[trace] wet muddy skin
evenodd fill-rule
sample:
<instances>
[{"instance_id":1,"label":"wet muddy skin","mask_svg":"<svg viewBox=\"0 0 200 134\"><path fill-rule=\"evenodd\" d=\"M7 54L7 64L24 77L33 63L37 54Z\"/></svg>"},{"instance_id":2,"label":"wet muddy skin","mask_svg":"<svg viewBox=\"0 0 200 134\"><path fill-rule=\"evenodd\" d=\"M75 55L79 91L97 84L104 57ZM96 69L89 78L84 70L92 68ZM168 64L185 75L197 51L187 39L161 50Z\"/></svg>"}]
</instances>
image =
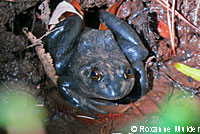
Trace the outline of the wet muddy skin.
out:
<instances>
[{"instance_id":1,"label":"wet muddy skin","mask_svg":"<svg viewBox=\"0 0 200 134\"><path fill-rule=\"evenodd\" d=\"M92 127L84 123L80 122L80 119L75 118L74 114L80 113L65 104L60 98L56 88L45 73L43 67L36 54L34 48L25 49L30 43L26 37L20 32L16 32L17 27L14 23L15 17L21 13L31 15L34 21L34 15L33 10L36 4L36 1L30 1L16 0L15 2L3 1L0 2L0 43L1 41L0 50L0 74L1 90L8 90L10 91L15 90L13 87L19 86L22 91L31 93L31 95L36 96L47 109L49 116L46 127L47 133L52 134L59 132L64 134L67 133L88 133L98 134L102 131L102 127L106 124L108 126L105 130L105 133L114 132L122 127L129 120L130 122L140 118L137 111L132 110L128 110L126 117L112 121L109 121L103 124L94 123ZM200 69L200 53L198 52L200 39L198 34L193 29L180 19L176 18L176 37L177 47L176 49L177 55L174 57L171 51L170 40L160 36L150 27L150 32L142 22L147 22L149 13L150 14L157 17L155 18L167 24L167 19L166 10L159 4L154 1L144 0L142 4L137 0L134 1L128 0L122 3L122 9L119 13L118 16L124 20L129 21L131 26L136 29L140 36L144 41L145 46L150 50L150 56L154 55L158 58L152 62L158 63L159 71L169 76L181 85L198 89L200 83L197 81L177 71L173 66L175 62L180 62L192 67ZM145 96L136 102L135 103L136 107L141 111L144 116L148 116L150 114L160 110L161 104L165 103L172 91L172 83L148 68L148 75L151 87L152 90ZM196 12L197 1L189 0L187 3L182 0L177 2L177 10L187 18L191 22L195 24L199 27L200 21L195 18L200 18L200 13ZM93 0L79 0L81 6L86 12L103 8L108 7L113 4L116 0L91 1ZM40 29L41 27L46 28L40 22L40 21L36 19L34 25L30 22L28 27L33 29L33 33L39 37L44 33ZM143 12L135 18L131 19L134 14L145 7L149 8L148 12ZM127 110L123 105L118 107L114 107L108 108L108 111L116 108L115 111L120 111Z\"/></svg>"}]
</instances>

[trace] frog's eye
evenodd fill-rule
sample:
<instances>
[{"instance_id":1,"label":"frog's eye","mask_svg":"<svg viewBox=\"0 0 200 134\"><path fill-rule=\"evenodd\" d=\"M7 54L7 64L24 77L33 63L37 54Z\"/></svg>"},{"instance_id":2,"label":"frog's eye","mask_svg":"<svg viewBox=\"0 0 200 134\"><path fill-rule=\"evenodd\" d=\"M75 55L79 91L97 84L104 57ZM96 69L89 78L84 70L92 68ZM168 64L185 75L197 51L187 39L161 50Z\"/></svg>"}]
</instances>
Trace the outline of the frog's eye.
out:
<instances>
[{"instance_id":1,"label":"frog's eye","mask_svg":"<svg viewBox=\"0 0 200 134\"><path fill-rule=\"evenodd\" d=\"M95 66L94 69L93 67L90 75L92 79L96 81L100 81L102 77L101 76L100 72L99 71Z\"/></svg>"},{"instance_id":2,"label":"frog's eye","mask_svg":"<svg viewBox=\"0 0 200 134\"><path fill-rule=\"evenodd\" d=\"M134 73L132 68L128 66L127 66L125 70L124 71L124 78L129 79L129 78L133 78L134 77Z\"/></svg>"}]
</instances>

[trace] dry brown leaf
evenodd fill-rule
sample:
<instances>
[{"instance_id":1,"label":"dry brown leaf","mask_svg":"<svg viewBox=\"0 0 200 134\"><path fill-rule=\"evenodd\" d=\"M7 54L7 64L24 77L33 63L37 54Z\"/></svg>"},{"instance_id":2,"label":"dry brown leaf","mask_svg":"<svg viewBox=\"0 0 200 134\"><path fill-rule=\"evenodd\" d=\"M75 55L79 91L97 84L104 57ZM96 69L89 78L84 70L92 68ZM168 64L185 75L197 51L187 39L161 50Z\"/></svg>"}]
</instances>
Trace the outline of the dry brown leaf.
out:
<instances>
[{"instance_id":1,"label":"dry brown leaf","mask_svg":"<svg viewBox=\"0 0 200 134\"><path fill-rule=\"evenodd\" d=\"M47 26L49 24L50 16L50 10L48 2L49 4L49 0L46 0L42 2L38 8L42 11L41 12L40 18L44 24L45 23Z\"/></svg>"},{"instance_id":2,"label":"dry brown leaf","mask_svg":"<svg viewBox=\"0 0 200 134\"><path fill-rule=\"evenodd\" d=\"M78 15L82 18L80 19L83 19L83 16L78 12L76 10L71 4L65 1L61 2L57 5L57 6L53 13L51 18L50 19L49 23L50 27L49 30L53 29L57 23L58 24L60 22L59 19L62 15L63 14L66 12L70 12Z\"/></svg>"},{"instance_id":3,"label":"dry brown leaf","mask_svg":"<svg viewBox=\"0 0 200 134\"><path fill-rule=\"evenodd\" d=\"M39 39L37 39L30 31L29 32L27 28L23 28L23 31L24 33L33 44L38 44L40 45L35 47L35 48L37 55L42 63L45 71L48 76L57 87L57 83L58 75L57 77L56 72L53 65L53 61L49 53L45 53L45 49L43 48L44 44L41 43L43 42Z\"/></svg>"}]
</instances>

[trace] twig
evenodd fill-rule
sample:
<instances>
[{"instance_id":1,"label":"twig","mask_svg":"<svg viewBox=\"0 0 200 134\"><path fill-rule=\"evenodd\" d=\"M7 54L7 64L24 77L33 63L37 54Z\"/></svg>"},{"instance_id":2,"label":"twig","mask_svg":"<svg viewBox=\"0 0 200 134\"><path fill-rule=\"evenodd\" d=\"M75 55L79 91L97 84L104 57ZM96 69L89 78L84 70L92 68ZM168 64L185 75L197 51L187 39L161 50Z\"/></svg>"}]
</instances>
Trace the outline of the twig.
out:
<instances>
[{"instance_id":1,"label":"twig","mask_svg":"<svg viewBox=\"0 0 200 134\"><path fill-rule=\"evenodd\" d=\"M39 44L39 46L35 47L36 52L38 57L42 63L44 67L44 69L46 73L55 85L57 86L57 82L58 76L57 77L56 72L53 66L53 61L49 53L45 53L45 49L43 48L44 44L43 45L41 40L36 38L32 33L28 31L28 28L23 28L23 31L24 33L29 39L33 44Z\"/></svg>"},{"instance_id":2,"label":"twig","mask_svg":"<svg viewBox=\"0 0 200 134\"><path fill-rule=\"evenodd\" d=\"M175 11L175 15L178 17L190 26L194 29L197 30L198 33L200 33L200 29L196 26L190 22L184 17L176 10ZM167 7L165 3L164 3L159 0L155 0L170 11L172 12L172 10L168 7Z\"/></svg>"},{"instance_id":3,"label":"twig","mask_svg":"<svg viewBox=\"0 0 200 134\"><path fill-rule=\"evenodd\" d=\"M148 58L145 64L145 71L147 71L147 67L149 67L149 63L154 59L156 59L156 57L154 56L152 56Z\"/></svg>"},{"instance_id":4,"label":"twig","mask_svg":"<svg viewBox=\"0 0 200 134\"><path fill-rule=\"evenodd\" d=\"M172 23L171 22L169 9L171 8L167 8L167 16L168 24L169 28L170 36L171 43L173 43L172 30L172 26L171 25ZM167 3L167 7L170 7L168 0L167 1L166 5ZM173 49L173 48L172 47L172 49Z\"/></svg>"},{"instance_id":5,"label":"twig","mask_svg":"<svg viewBox=\"0 0 200 134\"><path fill-rule=\"evenodd\" d=\"M172 13L172 22L170 18L170 14L169 10L170 8L167 8L167 13L168 23L170 35L170 38L172 46L173 55L176 55L175 49L174 36L175 36L174 32L175 34L174 29L175 31L174 26L174 18L175 4L175 0L173 0ZM167 1L166 3L168 7L170 7L168 0Z\"/></svg>"},{"instance_id":6,"label":"twig","mask_svg":"<svg viewBox=\"0 0 200 134\"><path fill-rule=\"evenodd\" d=\"M39 42L38 43L34 43L30 45L25 48L26 49L40 45L42 44Z\"/></svg>"},{"instance_id":7,"label":"twig","mask_svg":"<svg viewBox=\"0 0 200 134\"><path fill-rule=\"evenodd\" d=\"M197 25L198 12L200 5L200 0L198 0L198 1L195 13L194 24Z\"/></svg>"},{"instance_id":8,"label":"twig","mask_svg":"<svg viewBox=\"0 0 200 134\"><path fill-rule=\"evenodd\" d=\"M54 29L46 32L44 35L39 38L41 40L46 36L53 32L62 28L64 27L62 26L59 27Z\"/></svg>"},{"instance_id":9,"label":"twig","mask_svg":"<svg viewBox=\"0 0 200 134\"><path fill-rule=\"evenodd\" d=\"M145 64L145 72L147 72L147 68L149 67L149 63L154 59L155 59L157 58L154 56L152 56L148 58ZM149 80L147 74L146 76L147 84L147 88L149 88ZM156 59L156 64L157 64L157 60Z\"/></svg>"},{"instance_id":10,"label":"twig","mask_svg":"<svg viewBox=\"0 0 200 134\"><path fill-rule=\"evenodd\" d=\"M136 113L137 114L138 114L141 119L145 122L146 122L146 121L145 117L141 111L141 109L140 111L138 107L137 109L137 106L133 103L128 104L130 105L130 107L134 108L134 109Z\"/></svg>"},{"instance_id":11,"label":"twig","mask_svg":"<svg viewBox=\"0 0 200 134\"><path fill-rule=\"evenodd\" d=\"M104 131L107 126L108 128L108 125L106 124L102 126L101 130L101 134L104 134Z\"/></svg>"},{"instance_id":12,"label":"twig","mask_svg":"<svg viewBox=\"0 0 200 134\"><path fill-rule=\"evenodd\" d=\"M82 118L93 120L95 120L93 117L81 115L77 115L77 117Z\"/></svg>"},{"instance_id":13,"label":"twig","mask_svg":"<svg viewBox=\"0 0 200 134\"><path fill-rule=\"evenodd\" d=\"M63 26L59 27L47 32L42 36L38 39L37 38L37 42L36 40L34 44L32 41L33 44L26 47L26 49L37 46L43 44L41 43L42 41L41 40L46 36L47 36L51 33L59 29L63 28Z\"/></svg>"},{"instance_id":14,"label":"twig","mask_svg":"<svg viewBox=\"0 0 200 134\"><path fill-rule=\"evenodd\" d=\"M175 46L175 20L174 22L175 16L175 4L176 0L173 0L172 11L172 25L171 30L172 28L171 32L172 30L172 37L171 41L172 45L173 55L176 55Z\"/></svg>"},{"instance_id":15,"label":"twig","mask_svg":"<svg viewBox=\"0 0 200 134\"><path fill-rule=\"evenodd\" d=\"M33 16L33 20L31 28L31 32L33 32L35 26L36 18L36 14L35 7L32 12Z\"/></svg>"}]
</instances>

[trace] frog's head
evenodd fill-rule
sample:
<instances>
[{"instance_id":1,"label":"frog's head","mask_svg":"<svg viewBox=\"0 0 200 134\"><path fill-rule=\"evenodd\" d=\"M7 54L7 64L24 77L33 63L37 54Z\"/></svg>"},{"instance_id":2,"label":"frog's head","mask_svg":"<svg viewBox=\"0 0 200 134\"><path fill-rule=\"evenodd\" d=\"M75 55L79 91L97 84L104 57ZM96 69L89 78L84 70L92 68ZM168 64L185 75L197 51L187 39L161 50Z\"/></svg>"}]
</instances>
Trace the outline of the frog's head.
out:
<instances>
[{"instance_id":1,"label":"frog's head","mask_svg":"<svg viewBox=\"0 0 200 134\"><path fill-rule=\"evenodd\" d=\"M82 86L82 91L83 89L85 93L88 93L88 97L105 99L108 100L117 100L122 98L126 96L132 90L135 81L133 68L130 65L124 58L116 57L112 56L106 57L106 55L103 56L95 57L95 59L90 62L86 65L85 65L80 69L79 76L79 80L77 81L81 82Z\"/></svg>"},{"instance_id":2,"label":"frog's head","mask_svg":"<svg viewBox=\"0 0 200 134\"><path fill-rule=\"evenodd\" d=\"M115 40L114 37L110 31L88 30L81 36L83 36L80 42L79 50L73 58L70 71L71 70L73 78L76 88L73 89L74 92L77 92L81 90L80 95L92 98L98 98L110 100L117 100L122 98L126 96L132 90L135 81L134 72L132 67L122 51L121 50ZM78 91L76 90L78 87Z\"/></svg>"}]
</instances>

